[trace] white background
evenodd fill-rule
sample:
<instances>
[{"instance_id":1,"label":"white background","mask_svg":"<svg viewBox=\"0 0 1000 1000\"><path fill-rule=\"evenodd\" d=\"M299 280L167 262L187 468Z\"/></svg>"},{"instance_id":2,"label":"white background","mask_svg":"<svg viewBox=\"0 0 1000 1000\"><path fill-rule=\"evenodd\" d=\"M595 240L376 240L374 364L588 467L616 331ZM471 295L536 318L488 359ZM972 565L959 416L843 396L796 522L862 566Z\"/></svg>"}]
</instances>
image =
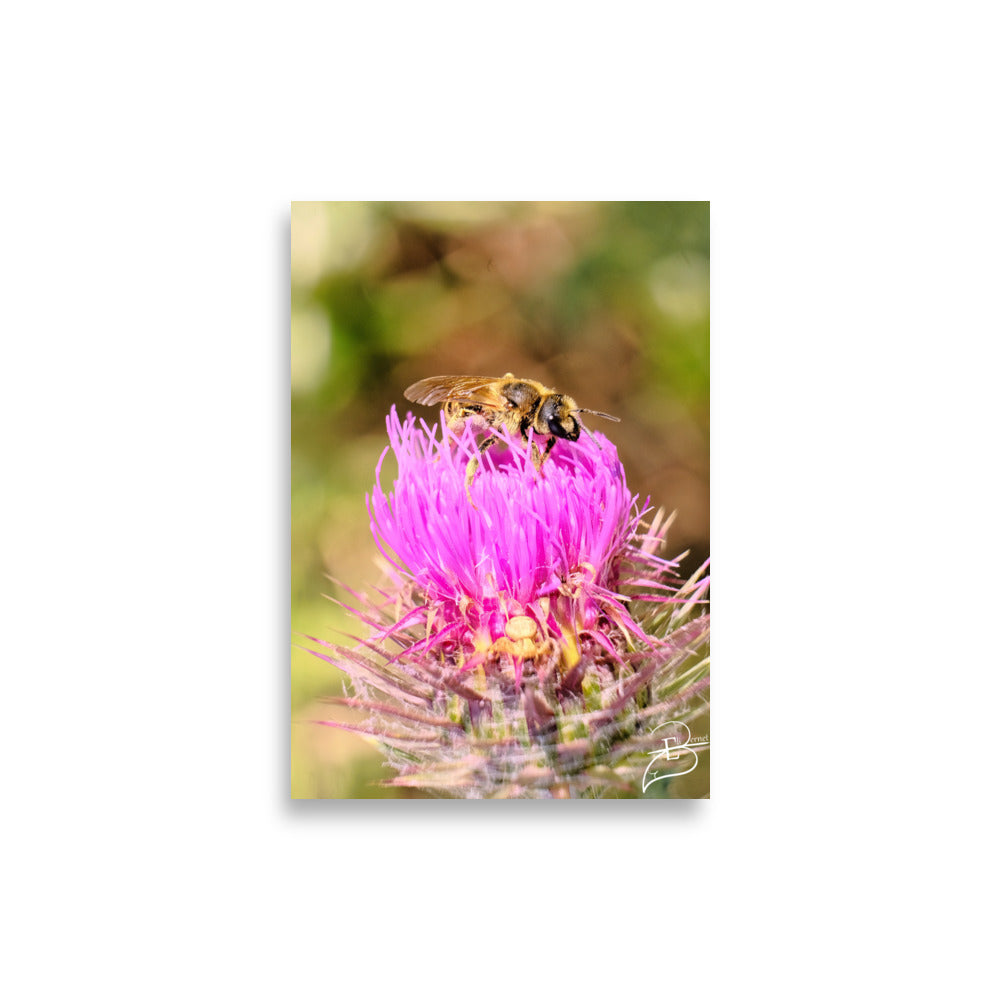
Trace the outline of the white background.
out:
<instances>
[{"instance_id":1,"label":"white background","mask_svg":"<svg viewBox=\"0 0 1000 1000\"><path fill-rule=\"evenodd\" d=\"M350 17L331 4L200 4L154 8L116 3L39 5L5 16L0 63L3 99L3 558L4 993L11 996L414 995L704 996L981 995L995 909L996 512L997 185L995 36L984 4L543 5L382 4ZM288 310L289 201L321 199L711 199L712 209L713 788L711 802L524 804L291 802L288 797Z\"/></svg>"}]
</instances>

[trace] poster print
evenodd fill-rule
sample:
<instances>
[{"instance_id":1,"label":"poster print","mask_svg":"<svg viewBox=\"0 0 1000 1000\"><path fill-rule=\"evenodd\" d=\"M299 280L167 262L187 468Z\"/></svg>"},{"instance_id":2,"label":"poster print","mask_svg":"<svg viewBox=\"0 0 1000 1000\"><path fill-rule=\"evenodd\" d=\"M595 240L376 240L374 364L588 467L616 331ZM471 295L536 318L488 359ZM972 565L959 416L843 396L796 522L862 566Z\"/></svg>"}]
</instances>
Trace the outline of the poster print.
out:
<instances>
[{"instance_id":1,"label":"poster print","mask_svg":"<svg viewBox=\"0 0 1000 1000\"><path fill-rule=\"evenodd\" d=\"M295 202L291 212L292 599L292 796L296 798L700 798L709 794L709 206L707 202L447 203Z\"/></svg>"}]
</instances>

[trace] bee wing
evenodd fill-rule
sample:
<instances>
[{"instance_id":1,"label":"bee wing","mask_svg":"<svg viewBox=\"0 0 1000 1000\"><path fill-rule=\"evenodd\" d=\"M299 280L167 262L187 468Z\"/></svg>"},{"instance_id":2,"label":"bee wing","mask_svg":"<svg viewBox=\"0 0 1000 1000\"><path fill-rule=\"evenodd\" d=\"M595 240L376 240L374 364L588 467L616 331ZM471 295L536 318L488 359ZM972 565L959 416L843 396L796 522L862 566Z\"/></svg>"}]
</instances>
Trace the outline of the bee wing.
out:
<instances>
[{"instance_id":1,"label":"bee wing","mask_svg":"<svg viewBox=\"0 0 1000 1000\"><path fill-rule=\"evenodd\" d=\"M504 380L499 378L482 376L435 376L421 380L408 387L403 393L406 399L422 405L430 405L450 401L462 404L470 404L495 407L503 405L503 400L496 391L496 386Z\"/></svg>"}]
</instances>

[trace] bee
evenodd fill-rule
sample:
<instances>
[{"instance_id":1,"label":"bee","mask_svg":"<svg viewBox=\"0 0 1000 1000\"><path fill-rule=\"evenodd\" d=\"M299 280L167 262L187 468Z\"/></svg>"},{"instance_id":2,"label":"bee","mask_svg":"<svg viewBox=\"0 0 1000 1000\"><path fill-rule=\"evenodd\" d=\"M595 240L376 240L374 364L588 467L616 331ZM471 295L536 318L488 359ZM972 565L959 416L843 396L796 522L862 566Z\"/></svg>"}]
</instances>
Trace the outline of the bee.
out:
<instances>
[{"instance_id":1,"label":"bee","mask_svg":"<svg viewBox=\"0 0 1000 1000\"><path fill-rule=\"evenodd\" d=\"M512 434L518 434L527 442L529 429L536 435L549 437L543 452L532 442L532 461L539 472L558 438L576 442L583 426L575 414L590 413L618 422L619 418L597 411L581 408L570 396L559 393L534 380L517 378L510 372L499 378L480 376L437 376L426 378L411 385L403 392L407 400L424 405L443 403L448 426L452 431L472 420L492 430L505 428ZM482 453L499 439L491 433L479 445L476 455L469 461L466 471L466 492L470 490Z\"/></svg>"}]
</instances>

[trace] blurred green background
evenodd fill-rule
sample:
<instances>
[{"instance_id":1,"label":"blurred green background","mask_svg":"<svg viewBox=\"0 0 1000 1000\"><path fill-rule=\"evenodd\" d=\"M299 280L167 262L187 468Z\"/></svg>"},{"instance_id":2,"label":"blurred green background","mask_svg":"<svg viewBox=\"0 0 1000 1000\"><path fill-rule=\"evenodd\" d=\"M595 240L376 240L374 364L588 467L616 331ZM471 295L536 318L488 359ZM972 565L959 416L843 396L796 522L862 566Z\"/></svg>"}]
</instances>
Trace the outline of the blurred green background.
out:
<instances>
[{"instance_id":1,"label":"blurred green background","mask_svg":"<svg viewBox=\"0 0 1000 1000\"><path fill-rule=\"evenodd\" d=\"M582 406L616 414L622 423L587 419L616 443L632 491L678 513L668 541L669 556L690 550L680 569L691 573L709 554L709 202L294 202L291 209L291 629L340 642L337 629L358 634L359 626L323 595L346 596L328 577L361 591L379 582L364 500L386 441L384 419L393 402L405 414L404 388L422 377L443 374L501 375L509 370L572 395ZM420 797L374 785L392 773L364 737L307 723L311 718L349 718L351 714L323 703L322 697L343 694L340 673L297 647L291 650L291 789L293 798ZM694 772L674 782L670 795L696 798L708 790L708 755ZM437 415L431 408L412 407L429 421ZM708 734L707 718L697 732Z\"/></svg>"}]
</instances>

